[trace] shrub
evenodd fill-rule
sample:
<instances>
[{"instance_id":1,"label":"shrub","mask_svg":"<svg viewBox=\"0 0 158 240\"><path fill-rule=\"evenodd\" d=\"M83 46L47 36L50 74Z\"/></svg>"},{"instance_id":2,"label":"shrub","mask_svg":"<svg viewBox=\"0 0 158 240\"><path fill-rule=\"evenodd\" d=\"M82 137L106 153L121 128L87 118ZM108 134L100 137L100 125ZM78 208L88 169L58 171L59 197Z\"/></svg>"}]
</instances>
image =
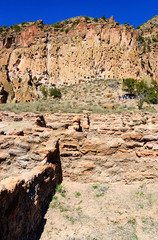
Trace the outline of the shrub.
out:
<instances>
[{"instance_id":1,"label":"shrub","mask_svg":"<svg viewBox=\"0 0 158 240\"><path fill-rule=\"evenodd\" d=\"M78 19L74 21L72 25L73 26L78 25L80 21L79 19Z\"/></svg>"},{"instance_id":2,"label":"shrub","mask_svg":"<svg viewBox=\"0 0 158 240\"><path fill-rule=\"evenodd\" d=\"M138 42L142 43L146 42L145 41L144 37L140 35L137 39Z\"/></svg>"},{"instance_id":3,"label":"shrub","mask_svg":"<svg viewBox=\"0 0 158 240\"><path fill-rule=\"evenodd\" d=\"M152 38L153 42L158 42L158 39L154 38Z\"/></svg>"},{"instance_id":4,"label":"shrub","mask_svg":"<svg viewBox=\"0 0 158 240\"><path fill-rule=\"evenodd\" d=\"M15 25L13 26L15 31L16 32L20 32L21 29L19 25Z\"/></svg>"},{"instance_id":5,"label":"shrub","mask_svg":"<svg viewBox=\"0 0 158 240\"><path fill-rule=\"evenodd\" d=\"M3 29L7 29L7 26L5 25L3 25Z\"/></svg>"},{"instance_id":6,"label":"shrub","mask_svg":"<svg viewBox=\"0 0 158 240\"><path fill-rule=\"evenodd\" d=\"M54 88L50 88L49 90L49 94L51 97L58 98L60 99L62 95L61 94L61 90L55 87Z\"/></svg>"},{"instance_id":7,"label":"shrub","mask_svg":"<svg viewBox=\"0 0 158 240\"><path fill-rule=\"evenodd\" d=\"M60 28L61 27L60 22L55 23L53 24L54 28Z\"/></svg>"},{"instance_id":8,"label":"shrub","mask_svg":"<svg viewBox=\"0 0 158 240\"><path fill-rule=\"evenodd\" d=\"M124 80L123 83L123 90L124 90L130 93L130 94L134 94L135 93L136 81L137 80L130 78L128 78Z\"/></svg>"},{"instance_id":9,"label":"shrub","mask_svg":"<svg viewBox=\"0 0 158 240\"><path fill-rule=\"evenodd\" d=\"M66 30L65 28L65 33L67 34L70 30L68 27Z\"/></svg>"},{"instance_id":10,"label":"shrub","mask_svg":"<svg viewBox=\"0 0 158 240\"><path fill-rule=\"evenodd\" d=\"M82 16L84 17L86 21L90 20L91 19L87 16Z\"/></svg>"},{"instance_id":11,"label":"shrub","mask_svg":"<svg viewBox=\"0 0 158 240\"><path fill-rule=\"evenodd\" d=\"M75 196L77 197L81 196L81 193L80 192L76 192Z\"/></svg>"},{"instance_id":12,"label":"shrub","mask_svg":"<svg viewBox=\"0 0 158 240\"><path fill-rule=\"evenodd\" d=\"M64 26L65 25L69 24L69 20L65 20L64 22Z\"/></svg>"},{"instance_id":13,"label":"shrub","mask_svg":"<svg viewBox=\"0 0 158 240\"><path fill-rule=\"evenodd\" d=\"M47 90L45 86L42 86L41 89L40 89L44 97L47 98L48 94L48 88Z\"/></svg>"},{"instance_id":14,"label":"shrub","mask_svg":"<svg viewBox=\"0 0 158 240\"><path fill-rule=\"evenodd\" d=\"M27 22L25 21L21 23L22 27L25 27L27 24Z\"/></svg>"},{"instance_id":15,"label":"shrub","mask_svg":"<svg viewBox=\"0 0 158 240\"><path fill-rule=\"evenodd\" d=\"M101 19L106 20L105 16L104 14L101 18Z\"/></svg>"},{"instance_id":16,"label":"shrub","mask_svg":"<svg viewBox=\"0 0 158 240\"><path fill-rule=\"evenodd\" d=\"M137 104L139 109L142 109L143 103L146 102L149 104L151 103L153 104L157 104L158 102L158 86L156 82L157 81L152 80L149 84L143 80L139 81L135 81L137 80L130 78L123 80L123 89L131 94L133 94L137 96L138 98L139 99Z\"/></svg>"},{"instance_id":17,"label":"shrub","mask_svg":"<svg viewBox=\"0 0 158 240\"><path fill-rule=\"evenodd\" d=\"M142 80L136 84L136 88L137 94L139 97L139 102L138 107L139 109L142 108L143 104L143 102L147 102L148 104L152 103L153 104L157 104L158 102L158 96L157 87L158 89L157 83L153 80L150 85L149 87L147 84L144 80Z\"/></svg>"},{"instance_id":18,"label":"shrub","mask_svg":"<svg viewBox=\"0 0 158 240\"><path fill-rule=\"evenodd\" d=\"M98 22L98 19L96 18L92 19L95 21L93 22Z\"/></svg>"},{"instance_id":19,"label":"shrub","mask_svg":"<svg viewBox=\"0 0 158 240\"><path fill-rule=\"evenodd\" d=\"M61 193L62 193L63 187L61 184L58 184L56 187L56 192Z\"/></svg>"}]
</instances>

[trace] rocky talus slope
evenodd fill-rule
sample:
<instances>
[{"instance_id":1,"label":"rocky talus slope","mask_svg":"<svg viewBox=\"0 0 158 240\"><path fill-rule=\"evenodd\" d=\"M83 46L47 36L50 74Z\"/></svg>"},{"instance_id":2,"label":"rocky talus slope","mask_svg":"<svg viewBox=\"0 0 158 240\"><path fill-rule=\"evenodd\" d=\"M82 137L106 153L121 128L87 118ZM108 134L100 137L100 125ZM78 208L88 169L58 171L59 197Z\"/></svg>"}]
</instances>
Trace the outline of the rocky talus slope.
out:
<instances>
[{"instance_id":1,"label":"rocky talus slope","mask_svg":"<svg viewBox=\"0 0 158 240\"><path fill-rule=\"evenodd\" d=\"M105 20L103 19L96 20L92 18L81 17L75 18L51 25L43 25L42 20L35 23L24 23L15 27L10 28L5 31L2 30L0 34L0 102L10 102L8 101L20 102L31 101L37 99L41 84L50 87L54 85L59 86L66 84L73 84L94 79L102 79L113 78L122 79L128 77L132 77L138 79L145 77L157 79L158 59L158 37L157 33L158 29L157 16L150 22L154 24L149 24L142 26L137 30L127 24L121 25L114 21L113 17Z\"/></svg>"}]
</instances>

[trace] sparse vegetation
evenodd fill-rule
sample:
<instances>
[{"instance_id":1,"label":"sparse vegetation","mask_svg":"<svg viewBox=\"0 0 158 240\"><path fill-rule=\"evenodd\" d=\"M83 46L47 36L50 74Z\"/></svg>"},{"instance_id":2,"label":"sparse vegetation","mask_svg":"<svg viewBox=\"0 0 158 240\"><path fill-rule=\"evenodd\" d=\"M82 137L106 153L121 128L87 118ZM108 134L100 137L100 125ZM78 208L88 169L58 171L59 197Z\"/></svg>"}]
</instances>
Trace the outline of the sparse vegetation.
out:
<instances>
[{"instance_id":1,"label":"sparse vegetation","mask_svg":"<svg viewBox=\"0 0 158 240\"><path fill-rule=\"evenodd\" d=\"M94 18L94 20L93 18L94 22L98 22L98 18Z\"/></svg>"},{"instance_id":2,"label":"sparse vegetation","mask_svg":"<svg viewBox=\"0 0 158 240\"><path fill-rule=\"evenodd\" d=\"M136 223L136 219L135 218L131 218L128 220L128 224L129 223L133 225L137 224Z\"/></svg>"},{"instance_id":3,"label":"sparse vegetation","mask_svg":"<svg viewBox=\"0 0 158 240\"><path fill-rule=\"evenodd\" d=\"M70 30L69 28L66 28L65 31L66 35Z\"/></svg>"},{"instance_id":4,"label":"sparse vegetation","mask_svg":"<svg viewBox=\"0 0 158 240\"><path fill-rule=\"evenodd\" d=\"M18 33L18 32L22 31L21 30L20 26L16 24L16 25L13 26L14 31Z\"/></svg>"},{"instance_id":5,"label":"sparse vegetation","mask_svg":"<svg viewBox=\"0 0 158 240\"><path fill-rule=\"evenodd\" d=\"M61 96L59 93L59 97L54 97L48 90L45 86L41 86L40 90L41 92L41 98L35 102L15 103L0 104L0 111L12 111L17 113L24 112L30 112L41 113L39 112L48 113L54 113L59 111L64 112L77 113L81 113L86 110L86 111L90 111L93 113L121 113L125 111L127 112L136 111L137 109L137 103L140 98L136 98L134 104L132 101L128 101L128 104L121 101L118 101L118 97L117 93L121 86L120 82L114 79L110 79L104 80L91 80L78 84L68 86L64 86L60 88ZM157 84L152 86L155 90L155 102L157 98L156 88ZM144 111L155 111L152 105L148 110L144 108ZM106 108L105 105L111 105L111 108ZM152 94L148 96L153 99Z\"/></svg>"},{"instance_id":6,"label":"sparse vegetation","mask_svg":"<svg viewBox=\"0 0 158 240\"><path fill-rule=\"evenodd\" d=\"M146 102L149 104L157 104L158 102L158 87L157 83L153 80L150 82L146 82L143 80L137 81L134 79L130 78L123 80L123 90L127 91L130 94L132 94L136 96L138 100L138 108L141 109L142 109L143 103Z\"/></svg>"},{"instance_id":7,"label":"sparse vegetation","mask_svg":"<svg viewBox=\"0 0 158 240\"><path fill-rule=\"evenodd\" d=\"M69 20L68 19L64 21L64 25L65 25L69 24Z\"/></svg>"},{"instance_id":8,"label":"sparse vegetation","mask_svg":"<svg viewBox=\"0 0 158 240\"><path fill-rule=\"evenodd\" d=\"M91 19L87 16L82 16L84 17L86 21L90 20Z\"/></svg>"},{"instance_id":9,"label":"sparse vegetation","mask_svg":"<svg viewBox=\"0 0 158 240\"><path fill-rule=\"evenodd\" d=\"M81 196L81 193L80 192L76 192L75 195L77 197Z\"/></svg>"},{"instance_id":10,"label":"sparse vegetation","mask_svg":"<svg viewBox=\"0 0 158 240\"><path fill-rule=\"evenodd\" d=\"M95 195L97 196L95 197L100 197L104 196L104 193L100 193Z\"/></svg>"},{"instance_id":11,"label":"sparse vegetation","mask_svg":"<svg viewBox=\"0 0 158 240\"><path fill-rule=\"evenodd\" d=\"M72 26L78 25L80 22L80 20L78 19L74 21L73 22Z\"/></svg>"},{"instance_id":12,"label":"sparse vegetation","mask_svg":"<svg viewBox=\"0 0 158 240\"><path fill-rule=\"evenodd\" d=\"M101 18L101 19L106 20L105 16L104 14Z\"/></svg>"},{"instance_id":13,"label":"sparse vegetation","mask_svg":"<svg viewBox=\"0 0 158 240\"><path fill-rule=\"evenodd\" d=\"M152 37L153 42L158 42L158 38L153 37L153 39Z\"/></svg>"},{"instance_id":14,"label":"sparse vegetation","mask_svg":"<svg viewBox=\"0 0 158 240\"><path fill-rule=\"evenodd\" d=\"M53 24L54 28L60 28L61 26L60 22L55 23Z\"/></svg>"},{"instance_id":15,"label":"sparse vegetation","mask_svg":"<svg viewBox=\"0 0 158 240\"><path fill-rule=\"evenodd\" d=\"M60 98L62 97L61 90L55 87L54 88L50 88L49 91L49 95L52 97L61 99Z\"/></svg>"},{"instance_id":16,"label":"sparse vegetation","mask_svg":"<svg viewBox=\"0 0 158 240\"><path fill-rule=\"evenodd\" d=\"M126 78L128 79L124 79L123 84L123 90L129 92L131 94L135 94L135 89L137 81L135 79L131 78Z\"/></svg>"},{"instance_id":17,"label":"sparse vegetation","mask_svg":"<svg viewBox=\"0 0 158 240\"><path fill-rule=\"evenodd\" d=\"M61 184L58 184L56 187L56 192L61 193L62 193L63 187Z\"/></svg>"},{"instance_id":18,"label":"sparse vegetation","mask_svg":"<svg viewBox=\"0 0 158 240\"><path fill-rule=\"evenodd\" d=\"M47 99L48 93L48 89L44 86L43 85L40 89L45 99L46 97Z\"/></svg>"},{"instance_id":19,"label":"sparse vegetation","mask_svg":"<svg viewBox=\"0 0 158 240\"><path fill-rule=\"evenodd\" d=\"M140 35L137 39L138 42L141 43L145 43L145 41L144 37Z\"/></svg>"}]
</instances>

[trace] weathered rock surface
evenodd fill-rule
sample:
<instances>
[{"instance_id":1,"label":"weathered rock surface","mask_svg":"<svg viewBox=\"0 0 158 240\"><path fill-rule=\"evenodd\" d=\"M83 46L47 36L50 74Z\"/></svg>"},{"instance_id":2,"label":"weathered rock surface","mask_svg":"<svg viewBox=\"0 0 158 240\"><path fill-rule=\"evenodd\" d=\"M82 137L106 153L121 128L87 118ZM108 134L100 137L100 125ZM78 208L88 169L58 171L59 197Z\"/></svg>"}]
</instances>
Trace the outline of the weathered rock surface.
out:
<instances>
[{"instance_id":1,"label":"weathered rock surface","mask_svg":"<svg viewBox=\"0 0 158 240\"><path fill-rule=\"evenodd\" d=\"M49 158L53 158L51 152L54 152L54 145L55 138L59 138L60 152L64 177L68 177L72 180L83 181L100 181L115 182L120 181L128 183L135 181L152 180L157 179L157 174L158 162L157 164L158 152L157 136L158 122L155 120L158 118L157 114L151 113L136 113L103 115L99 115L87 113L78 115L74 114L69 114L57 113L52 115L48 114L40 117L44 123L45 127L38 126L39 122L39 115L35 114L30 115L26 113L19 116L15 114L6 114L2 113L0 117L5 123L10 122L9 128L16 118L22 119L18 126L19 127L26 126L22 128L23 136L19 136L15 133L19 131L15 127L14 130L5 128L1 136L0 147L1 152L0 161L1 172L0 177L1 179L7 176L25 172L41 163L46 163ZM10 132L14 133L10 136Z\"/></svg>"},{"instance_id":2,"label":"weathered rock surface","mask_svg":"<svg viewBox=\"0 0 158 240\"><path fill-rule=\"evenodd\" d=\"M9 30L6 36L0 36L0 102L14 101L19 102L31 101L38 98L39 89L41 84L50 87L54 84L58 86L66 84L72 84L93 79L99 79L114 78L121 79L131 77L139 79L145 77L153 78L157 81L158 57L158 48L156 32L158 28L158 16L154 18L154 27L142 28L135 30L132 26L124 25L120 25L111 18L104 21L100 19L97 23L91 19L87 21L82 17L73 19L67 23L61 22L59 29L51 26L42 25L42 22L29 24L25 29L22 29L20 33L16 34L13 30Z\"/></svg>"},{"instance_id":3,"label":"weathered rock surface","mask_svg":"<svg viewBox=\"0 0 158 240\"><path fill-rule=\"evenodd\" d=\"M158 179L158 146L157 142L158 124L158 114L150 113L131 113L104 115L87 113L78 115L74 114L65 114L61 113L40 115L31 113L24 113L20 115L4 112L0 114L2 134L0 136L0 198L1 206L0 213L1 217L0 222L0 239L8 240L15 239L36 239L38 227L43 217L44 211L49 202L51 194L55 191L55 186L62 178L60 160L61 156L63 174L64 178L68 180L84 183L86 182L91 183L93 182L130 184L136 182L141 183L155 183ZM17 135L19 127L23 133L22 135ZM60 149L60 158L59 155L59 147ZM59 139L59 146L57 139Z\"/></svg>"},{"instance_id":4,"label":"weathered rock surface","mask_svg":"<svg viewBox=\"0 0 158 240\"><path fill-rule=\"evenodd\" d=\"M16 129L11 133L15 133L10 135L9 136L8 129L4 134L0 136L0 171L1 169L0 178L0 206L1 204L0 213L0 239L6 240L19 239L23 240L32 239L38 239L38 234L40 236L39 227L43 220L44 215L52 198L52 194L54 194L56 186L62 181L62 175L59 152L59 145L57 139L51 136L50 138L44 134L44 128L35 126L32 128L25 128L22 136L16 135ZM3 120L14 121L18 116L10 114L5 114L1 114ZM39 141L35 144L31 142L27 141L30 134L34 138L39 137ZM21 127L25 121L29 121L26 114L21 118ZM28 122L30 126L37 117ZM41 142L43 142L43 146L38 147ZM49 138L48 144L46 143ZM24 116L24 122L22 120Z\"/></svg>"}]
</instances>

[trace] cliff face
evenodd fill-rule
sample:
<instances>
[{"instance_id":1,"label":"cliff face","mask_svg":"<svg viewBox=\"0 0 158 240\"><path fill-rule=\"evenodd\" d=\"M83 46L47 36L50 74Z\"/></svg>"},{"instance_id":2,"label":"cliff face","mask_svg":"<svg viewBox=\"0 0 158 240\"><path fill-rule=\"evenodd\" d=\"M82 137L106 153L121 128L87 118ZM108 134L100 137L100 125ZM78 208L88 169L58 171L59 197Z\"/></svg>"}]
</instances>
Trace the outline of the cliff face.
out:
<instances>
[{"instance_id":1,"label":"cliff face","mask_svg":"<svg viewBox=\"0 0 158 240\"><path fill-rule=\"evenodd\" d=\"M152 30L152 34L150 28L135 30L132 26L124 25L120 25L113 20L113 17L107 20L99 19L98 23L91 19L86 19L83 17L75 18L53 25L43 25L42 21L29 24L22 28L19 33L15 33L14 29L8 31L5 37L1 33L0 42L0 102L13 101L19 102L30 101L38 98L38 93L40 86L44 84L49 88L53 85L60 86L66 84L72 84L93 79L99 79L114 78L121 79L129 77L139 79L145 77L153 78L157 81L158 74L156 70L158 69L158 37L157 32L158 26L156 17L156 22Z\"/></svg>"}]
</instances>

